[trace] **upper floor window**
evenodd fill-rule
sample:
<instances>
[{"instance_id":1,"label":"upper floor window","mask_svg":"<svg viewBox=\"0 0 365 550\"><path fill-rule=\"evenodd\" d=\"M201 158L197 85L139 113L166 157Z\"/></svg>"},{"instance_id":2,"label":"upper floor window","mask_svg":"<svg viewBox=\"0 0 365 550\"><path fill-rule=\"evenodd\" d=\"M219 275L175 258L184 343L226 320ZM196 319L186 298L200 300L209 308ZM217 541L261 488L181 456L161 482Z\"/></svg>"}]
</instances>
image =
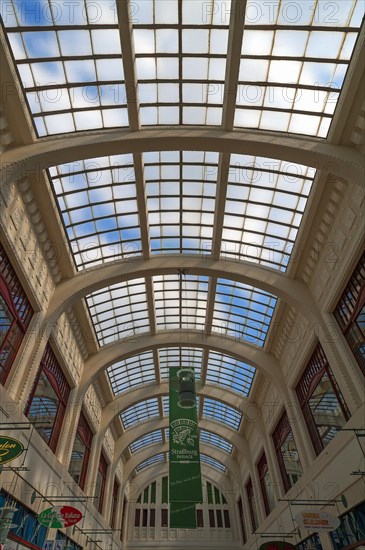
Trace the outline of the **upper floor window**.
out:
<instances>
[{"instance_id":1,"label":"upper floor window","mask_svg":"<svg viewBox=\"0 0 365 550\"><path fill-rule=\"evenodd\" d=\"M316 454L318 455L323 449L333 438L337 431L341 429L350 417L350 412L336 381L325 354L320 344L318 344L296 388L297 395L303 412Z\"/></svg>"},{"instance_id":2,"label":"upper floor window","mask_svg":"<svg viewBox=\"0 0 365 550\"><path fill-rule=\"evenodd\" d=\"M257 465L258 470L261 489L263 496L264 504L266 515L269 515L274 508L276 504L272 481L269 470L265 453L263 453Z\"/></svg>"},{"instance_id":3,"label":"upper floor window","mask_svg":"<svg viewBox=\"0 0 365 550\"><path fill-rule=\"evenodd\" d=\"M69 473L80 487L82 489L84 488L91 449L93 434L84 414L81 412L74 442L69 469Z\"/></svg>"},{"instance_id":4,"label":"upper floor window","mask_svg":"<svg viewBox=\"0 0 365 550\"><path fill-rule=\"evenodd\" d=\"M112 507L110 525L112 529L115 529L115 525L117 508L119 489L120 486L116 478L114 480L113 488L112 503Z\"/></svg>"},{"instance_id":5,"label":"upper floor window","mask_svg":"<svg viewBox=\"0 0 365 550\"><path fill-rule=\"evenodd\" d=\"M245 527L244 513L243 508L242 497L240 496L238 501L237 502L239 517L240 524L243 544L245 544L247 540L246 532Z\"/></svg>"},{"instance_id":6,"label":"upper floor window","mask_svg":"<svg viewBox=\"0 0 365 550\"><path fill-rule=\"evenodd\" d=\"M286 492L298 481L302 474L302 467L292 431L286 411L284 411L273 433L273 439L278 463L282 478L285 491Z\"/></svg>"},{"instance_id":7,"label":"upper floor window","mask_svg":"<svg viewBox=\"0 0 365 550\"><path fill-rule=\"evenodd\" d=\"M258 526L258 519L255 500L252 480L248 480L250 481L246 484L246 490L247 498L249 509L252 528L252 532L255 532Z\"/></svg>"},{"instance_id":8,"label":"upper floor window","mask_svg":"<svg viewBox=\"0 0 365 550\"><path fill-rule=\"evenodd\" d=\"M3 386L7 378L23 338L33 314L33 310L17 276L1 244L0 245L0 382Z\"/></svg>"},{"instance_id":9,"label":"upper floor window","mask_svg":"<svg viewBox=\"0 0 365 550\"><path fill-rule=\"evenodd\" d=\"M365 252L361 258L350 279L334 311L334 315L357 361L365 376Z\"/></svg>"},{"instance_id":10,"label":"upper floor window","mask_svg":"<svg viewBox=\"0 0 365 550\"><path fill-rule=\"evenodd\" d=\"M70 387L62 370L50 346L48 344L41 360L41 364L25 409L25 414L31 422L37 422L36 428L40 435L46 442L53 452L56 450L57 445L68 400L70 392Z\"/></svg>"},{"instance_id":11,"label":"upper floor window","mask_svg":"<svg viewBox=\"0 0 365 550\"><path fill-rule=\"evenodd\" d=\"M95 494L94 493L95 499L94 503L100 513L102 513L104 498L108 465L107 461L102 451L100 457L97 475L96 481Z\"/></svg>"}]
</instances>

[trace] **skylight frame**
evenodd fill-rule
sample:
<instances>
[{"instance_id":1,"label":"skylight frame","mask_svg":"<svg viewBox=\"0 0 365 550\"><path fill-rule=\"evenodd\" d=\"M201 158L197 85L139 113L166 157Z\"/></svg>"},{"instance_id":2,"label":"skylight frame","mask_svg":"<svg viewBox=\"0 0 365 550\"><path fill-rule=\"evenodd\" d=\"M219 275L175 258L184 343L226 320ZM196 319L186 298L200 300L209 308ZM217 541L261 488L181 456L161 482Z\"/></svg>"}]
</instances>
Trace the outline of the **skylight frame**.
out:
<instances>
[{"instance_id":1,"label":"skylight frame","mask_svg":"<svg viewBox=\"0 0 365 550\"><path fill-rule=\"evenodd\" d=\"M277 302L277 297L261 289L238 282L226 279L217 279L217 285L212 323L215 332L219 332L224 336L228 336L240 341L246 341L259 347L263 347L265 343Z\"/></svg>"},{"instance_id":2,"label":"skylight frame","mask_svg":"<svg viewBox=\"0 0 365 550\"><path fill-rule=\"evenodd\" d=\"M231 154L222 227L221 250L223 257L248 261L285 272L289 264L316 174L315 168L280 160L246 155Z\"/></svg>"},{"instance_id":3,"label":"skylight frame","mask_svg":"<svg viewBox=\"0 0 365 550\"><path fill-rule=\"evenodd\" d=\"M120 361L118 361L107 368L107 373L114 396L119 395L134 388L144 384L156 382L154 359L152 351L147 351L140 354L132 356Z\"/></svg>"},{"instance_id":4,"label":"skylight frame","mask_svg":"<svg viewBox=\"0 0 365 550\"><path fill-rule=\"evenodd\" d=\"M203 356L203 352L202 348L185 346L175 347L159 348L158 352L161 380L169 380L169 369L174 367L183 368L189 368L194 369L195 379L199 379L201 375L201 365Z\"/></svg>"},{"instance_id":5,"label":"skylight frame","mask_svg":"<svg viewBox=\"0 0 365 550\"><path fill-rule=\"evenodd\" d=\"M144 171L146 191L146 199L149 223L151 255L167 253L173 253L210 254L212 245L214 218L216 203L219 156L218 152L180 151L144 153ZM157 156L159 161L153 159ZM175 157L175 161L169 160Z\"/></svg>"},{"instance_id":6,"label":"skylight frame","mask_svg":"<svg viewBox=\"0 0 365 550\"><path fill-rule=\"evenodd\" d=\"M122 422L123 427L125 430L130 429L147 421L154 418L159 418L160 415L159 410L159 402L158 398L154 397L144 400L140 401L130 406L123 410L120 414L120 418Z\"/></svg>"},{"instance_id":7,"label":"skylight frame","mask_svg":"<svg viewBox=\"0 0 365 550\"><path fill-rule=\"evenodd\" d=\"M85 299L97 339L100 346L117 341L122 339L127 340L141 333L148 333L150 329L150 324L148 308L146 284L145 279L133 279L128 281L105 287L88 295ZM103 309L104 303L107 307ZM119 304L119 301L126 303Z\"/></svg>"},{"instance_id":8,"label":"skylight frame","mask_svg":"<svg viewBox=\"0 0 365 550\"><path fill-rule=\"evenodd\" d=\"M93 158L54 166L48 169L48 177L57 205L72 255L77 269L80 270L120 258L127 259L140 256L142 252L140 217L137 200L137 185L132 154Z\"/></svg>"},{"instance_id":9,"label":"skylight frame","mask_svg":"<svg viewBox=\"0 0 365 550\"><path fill-rule=\"evenodd\" d=\"M248 397L250 393L255 376L256 370L254 367L244 362L226 354L211 350L208 356L207 367L205 381L211 384L225 387L242 395Z\"/></svg>"},{"instance_id":10,"label":"skylight frame","mask_svg":"<svg viewBox=\"0 0 365 550\"><path fill-rule=\"evenodd\" d=\"M138 21L138 7L141 2L136 2L137 12L133 24L133 36L135 36L136 56L136 73L138 84L141 88L141 98L140 105L142 126L158 124L176 124L183 125L187 124L220 125L222 120L225 71L227 52L229 19L223 22L217 21L214 15L214 9L209 10L208 1L206 12L206 23L202 27L201 21L186 23L187 12L185 0L180 4L171 1L171 6L176 9L171 21L156 22L156 7L158 3L154 0L150 17L142 23ZM200 41L206 38L208 46L207 51L198 53L189 52L190 43L193 39L188 37L187 33L200 31ZM147 85L154 86L158 101L149 100L147 103L143 98L143 88ZM224 37L220 52L213 51L218 42L211 39L211 34L222 32L226 33L226 46L224 47ZM159 100L158 89L164 85L169 85L175 87L175 91ZM189 86L187 93L191 94L194 86L198 86L202 97L201 101L197 98L188 100L185 90L185 85ZM157 33L161 34L165 31L169 33L170 37L174 36L173 43L159 46L160 39ZM188 60L199 60L202 65L200 70L196 70L189 76ZM170 70L163 69L163 60L174 60L174 67L170 65ZM140 36L143 32L145 36L145 52L140 51L139 43L143 42ZM150 74L143 68L143 64L148 65L152 60L154 64L154 70L149 67ZM147 47L148 32L154 32L154 38ZM214 61L220 62L220 69L214 68ZM205 79L201 77L203 69L207 71ZM209 86L214 86L213 93ZM175 99L170 98L175 93ZM212 78L214 72L216 78ZM230 4L230 0L225 3Z\"/></svg>"},{"instance_id":11,"label":"skylight frame","mask_svg":"<svg viewBox=\"0 0 365 550\"><path fill-rule=\"evenodd\" d=\"M253 14L246 10L235 111L234 128L246 128L293 133L323 138L327 137L359 33L361 24L359 14L354 15L360 3L356 0L347 4L348 11L346 15L340 13L340 7L333 2L333 12L329 14L325 4L317 2L310 6L300 6L295 19L288 6L281 1L271 7L269 13L268 6L261 8L261 18L253 19ZM272 77L279 67L278 63L292 63L292 70L286 69L294 81L287 83L287 77L277 79ZM333 65L337 65L332 71L332 77L318 77L308 78L311 70L323 75ZM313 43L318 43L323 38L325 46L316 56L311 51ZM254 32L261 37L259 47L254 48L250 42ZM243 77L252 73L249 67L254 61L256 65L257 77L252 79ZM283 42L286 38L287 42L286 52L283 49ZM352 43L349 48L348 36L353 38ZM251 95L255 87L256 96ZM293 43L294 32L297 37ZM345 70L340 71L341 65ZM312 94L313 100L309 99ZM292 41L294 46L290 47Z\"/></svg>"},{"instance_id":12,"label":"skylight frame","mask_svg":"<svg viewBox=\"0 0 365 550\"><path fill-rule=\"evenodd\" d=\"M215 421L226 425L234 430L238 431L240 427L243 420L243 416L241 412L234 408L218 400L202 396L203 400L203 405L201 418Z\"/></svg>"},{"instance_id":13,"label":"skylight frame","mask_svg":"<svg viewBox=\"0 0 365 550\"><path fill-rule=\"evenodd\" d=\"M136 473L138 473L145 469L154 465L160 462L166 462L166 453L160 453L153 455L147 459L141 462L135 469Z\"/></svg>"},{"instance_id":14,"label":"skylight frame","mask_svg":"<svg viewBox=\"0 0 365 550\"><path fill-rule=\"evenodd\" d=\"M129 446L129 450L132 455L152 445L160 443L163 444L163 436L161 428L160 430L156 430L149 432L138 438L133 441Z\"/></svg>"},{"instance_id":15,"label":"skylight frame","mask_svg":"<svg viewBox=\"0 0 365 550\"><path fill-rule=\"evenodd\" d=\"M233 444L226 439L208 430L200 429L199 434L199 439L202 443L210 445L216 447L230 455L232 454L234 448Z\"/></svg>"},{"instance_id":16,"label":"skylight frame","mask_svg":"<svg viewBox=\"0 0 365 550\"><path fill-rule=\"evenodd\" d=\"M119 29L115 14L109 13L109 22L106 10L99 6L102 13L100 17L92 16L90 21L90 6L86 3L84 15L81 11L82 6L72 6L72 12L67 19L67 5L59 10L47 0L47 4L38 10L41 24L28 24L24 14L30 12L22 9L16 16L15 26L3 24L20 82L24 82L23 89L24 97L32 117L34 128L38 137L56 135L67 132L80 132L92 129L102 129L120 127L129 127L127 104L121 48L117 52L102 53L93 48L104 49L112 31L119 36ZM87 33L91 53L85 55L85 49L81 48L80 55L74 47L71 55L64 54L62 48L70 49L67 43L81 45L82 40L78 41L74 38L63 41L60 33L72 32ZM59 55L49 55L50 47L39 52L43 55L29 55L25 41L30 33L35 36L35 40L29 42L30 48L36 49L46 33L54 38L53 44ZM80 77L80 69L76 78L71 63L82 63L84 71L94 74L94 78L84 76ZM110 71L111 62L119 60L119 69L114 66L112 78L101 78L101 72ZM93 43L95 33L104 31L108 33L107 39ZM25 51L25 57L16 58L15 48ZM44 76L44 83L39 82L35 70ZM57 66L61 81L52 71ZM108 3L107 8L115 4L113 0ZM48 78L43 71L51 70ZM8 0L7 5L13 5L13 0ZM94 123L89 123L94 116ZM113 102L109 100L112 94ZM77 99L81 89L81 96ZM77 106L81 102L84 106ZM59 18L61 12L61 24ZM62 124L64 128L60 131Z\"/></svg>"},{"instance_id":17,"label":"skylight frame","mask_svg":"<svg viewBox=\"0 0 365 550\"><path fill-rule=\"evenodd\" d=\"M179 274L174 275L157 275L152 277L152 281L154 293L155 315L156 327L158 331L162 331L172 329L184 329L189 328L193 330L204 330L205 326L207 303L209 284L209 278L205 276L187 274L182 281ZM188 313L191 308L194 313Z\"/></svg>"},{"instance_id":18,"label":"skylight frame","mask_svg":"<svg viewBox=\"0 0 365 550\"><path fill-rule=\"evenodd\" d=\"M227 473L227 467L223 465L220 461L204 453L200 453L200 457L201 463L205 463L223 473Z\"/></svg>"}]
</instances>

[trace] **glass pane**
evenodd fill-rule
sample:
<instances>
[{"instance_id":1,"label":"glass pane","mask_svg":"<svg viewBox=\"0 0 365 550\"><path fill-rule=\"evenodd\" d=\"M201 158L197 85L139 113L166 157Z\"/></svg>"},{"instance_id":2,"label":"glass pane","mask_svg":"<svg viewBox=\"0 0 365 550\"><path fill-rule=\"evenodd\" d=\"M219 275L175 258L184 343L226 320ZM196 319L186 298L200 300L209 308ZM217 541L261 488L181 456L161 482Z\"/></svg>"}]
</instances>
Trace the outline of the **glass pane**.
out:
<instances>
[{"instance_id":1,"label":"glass pane","mask_svg":"<svg viewBox=\"0 0 365 550\"><path fill-rule=\"evenodd\" d=\"M302 469L300 460L293 435L291 431L290 431L287 436L280 449L284 467L286 473L289 480L289 487L293 486L298 480L302 474Z\"/></svg>"},{"instance_id":2,"label":"glass pane","mask_svg":"<svg viewBox=\"0 0 365 550\"><path fill-rule=\"evenodd\" d=\"M275 508L276 504L276 499L275 499L273 483L272 483L269 471L267 471L264 477L263 482L265 489L267 499L268 507L270 512Z\"/></svg>"},{"instance_id":3,"label":"glass pane","mask_svg":"<svg viewBox=\"0 0 365 550\"><path fill-rule=\"evenodd\" d=\"M338 430L342 428L346 422L344 415L341 408L337 397L330 380L326 374L324 374L308 402L311 411L319 434L324 447L332 440Z\"/></svg>"},{"instance_id":4,"label":"glass pane","mask_svg":"<svg viewBox=\"0 0 365 550\"><path fill-rule=\"evenodd\" d=\"M76 434L73 447L69 469L70 474L76 483L80 484L80 480L84 458L85 457L86 447L82 440L78 434Z\"/></svg>"},{"instance_id":5,"label":"glass pane","mask_svg":"<svg viewBox=\"0 0 365 550\"><path fill-rule=\"evenodd\" d=\"M3 298L0 295L0 346L2 346L8 331L9 330L14 318L6 304Z\"/></svg>"},{"instance_id":6,"label":"glass pane","mask_svg":"<svg viewBox=\"0 0 365 550\"><path fill-rule=\"evenodd\" d=\"M27 416L30 422L44 422L44 425L37 424L35 428L48 445L49 444L60 401L57 395L44 372L41 373Z\"/></svg>"}]
</instances>

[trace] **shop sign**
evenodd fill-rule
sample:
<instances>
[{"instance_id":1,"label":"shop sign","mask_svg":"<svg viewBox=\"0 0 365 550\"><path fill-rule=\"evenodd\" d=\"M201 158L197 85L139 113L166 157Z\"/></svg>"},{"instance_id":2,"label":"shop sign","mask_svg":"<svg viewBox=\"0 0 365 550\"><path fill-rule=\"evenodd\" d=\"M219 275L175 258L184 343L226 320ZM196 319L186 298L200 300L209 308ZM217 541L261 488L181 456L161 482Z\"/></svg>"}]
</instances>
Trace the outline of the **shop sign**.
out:
<instances>
[{"instance_id":1,"label":"shop sign","mask_svg":"<svg viewBox=\"0 0 365 550\"><path fill-rule=\"evenodd\" d=\"M261 545L259 550L295 550L295 546L285 541L270 541L272 542L267 542Z\"/></svg>"},{"instance_id":2,"label":"shop sign","mask_svg":"<svg viewBox=\"0 0 365 550\"><path fill-rule=\"evenodd\" d=\"M318 511L308 510L298 513L294 518L298 525L308 530L319 531L325 531L330 532L336 529L340 524L340 519L332 514L322 511Z\"/></svg>"},{"instance_id":3,"label":"shop sign","mask_svg":"<svg viewBox=\"0 0 365 550\"><path fill-rule=\"evenodd\" d=\"M45 510L38 515L38 521L44 526L50 528L66 528L74 525L80 521L83 517L81 512L75 508L70 506L64 505L66 506L56 506Z\"/></svg>"},{"instance_id":4,"label":"shop sign","mask_svg":"<svg viewBox=\"0 0 365 550\"><path fill-rule=\"evenodd\" d=\"M7 463L13 460L21 455L24 451L24 447L22 443L17 440L13 438L9 437L0 436L0 464L2 465Z\"/></svg>"}]
</instances>

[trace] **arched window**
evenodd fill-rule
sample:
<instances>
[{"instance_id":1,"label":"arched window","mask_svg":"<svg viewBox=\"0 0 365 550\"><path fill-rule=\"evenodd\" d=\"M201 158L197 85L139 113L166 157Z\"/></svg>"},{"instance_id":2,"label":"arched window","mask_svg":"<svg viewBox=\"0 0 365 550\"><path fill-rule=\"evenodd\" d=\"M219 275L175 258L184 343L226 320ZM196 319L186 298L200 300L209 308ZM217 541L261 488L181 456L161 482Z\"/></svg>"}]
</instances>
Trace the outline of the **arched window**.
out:
<instances>
[{"instance_id":1,"label":"arched window","mask_svg":"<svg viewBox=\"0 0 365 550\"><path fill-rule=\"evenodd\" d=\"M263 452L261 457L257 465L258 470L261 489L263 497L266 515L269 515L274 508L276 503L273 489L273 485L270 474L265 453Z\"/></svg>"},{"instance_id":2,"label":"arched window","mask_svg":"<svg viewBox=\"0 0 365 550\"><path fill-rule=\"evenodd\" d=\"M162 476L145 487L140 493L136 501L130 509L133 516L133 530L131 540L147 540L151 537L155 540L173 540L174 536L172 533L177 530L170 528L169 507L169 494L168 476ZM232 540L237 535L233 533L231 511L224 494L219 487L210 481L203 479L203 502L196 505L196 532L200 541L204 530L204 537L213 540Z\"/></svg>"},{"instance_id":3,"label":"arched window","mask_svg":"<svg viewBox=\"0 0 365 550\"><path fill-rule=\"evenodd\" d=\"M9 373L25 333L28 327L33 314L33 310L27 297L4 249L0 243L0 382L3 386L9 374Z\"/></svg>"},{"instance_id":4,"label":"arched window","mask_svg":"<svg viewBox=\"0 0 365 550\"><path fill-rule=\"evenodd\" d=\"M41 360L41 364L25 409L25 414L31 422L36 422L36 429L54 453L56 449L70 392L70 387L64 374L50 346L48 344Z\"/></svg>"},{"instance_id":5,"label":"arched window","mask_svg":"<svg viewBox=\"0 0 365 550\"><path fill-rule=\"evenodd\" d=\"M350 417L350 413L336 381L325 354L320 344L318 344L296 388L298 397L316 454L318 455L333 438L338 430L340 430Z\"/></svg>"},{"instance_id":6,"label":"arched window","mask_svg":"<svg viewBox=\"0 0 365 550\"><path fill-rule=\"evenodd\" d=\"M284 411L273 433L273 439L278 463L282 478L285 491L286 493L298 480L302 474L302 468L299 456L294 438L286 411Z\"/></svg>"},{"instance_id":7,"label":"arched window","mask_svg":"<svg viewBox=\"0 0 365 550\"><path fill-rule=\"evenodd\" d=\"M69 473L80 487L82 489L84 488L87 472L90 454L93 434L84 414L81 412L74 442L69 469Z\"/></svg>"},{"instance_id":8,"label":"arched window","mask_svg":"<svg viewBox=\"0 0 365 550\"><path fill-rule=\"evenodd\" d=\"M354 271L334 311L334 315L357 361L361 368L365 376L365 253L364 253Z\"/></svg>"}]
</instances>

